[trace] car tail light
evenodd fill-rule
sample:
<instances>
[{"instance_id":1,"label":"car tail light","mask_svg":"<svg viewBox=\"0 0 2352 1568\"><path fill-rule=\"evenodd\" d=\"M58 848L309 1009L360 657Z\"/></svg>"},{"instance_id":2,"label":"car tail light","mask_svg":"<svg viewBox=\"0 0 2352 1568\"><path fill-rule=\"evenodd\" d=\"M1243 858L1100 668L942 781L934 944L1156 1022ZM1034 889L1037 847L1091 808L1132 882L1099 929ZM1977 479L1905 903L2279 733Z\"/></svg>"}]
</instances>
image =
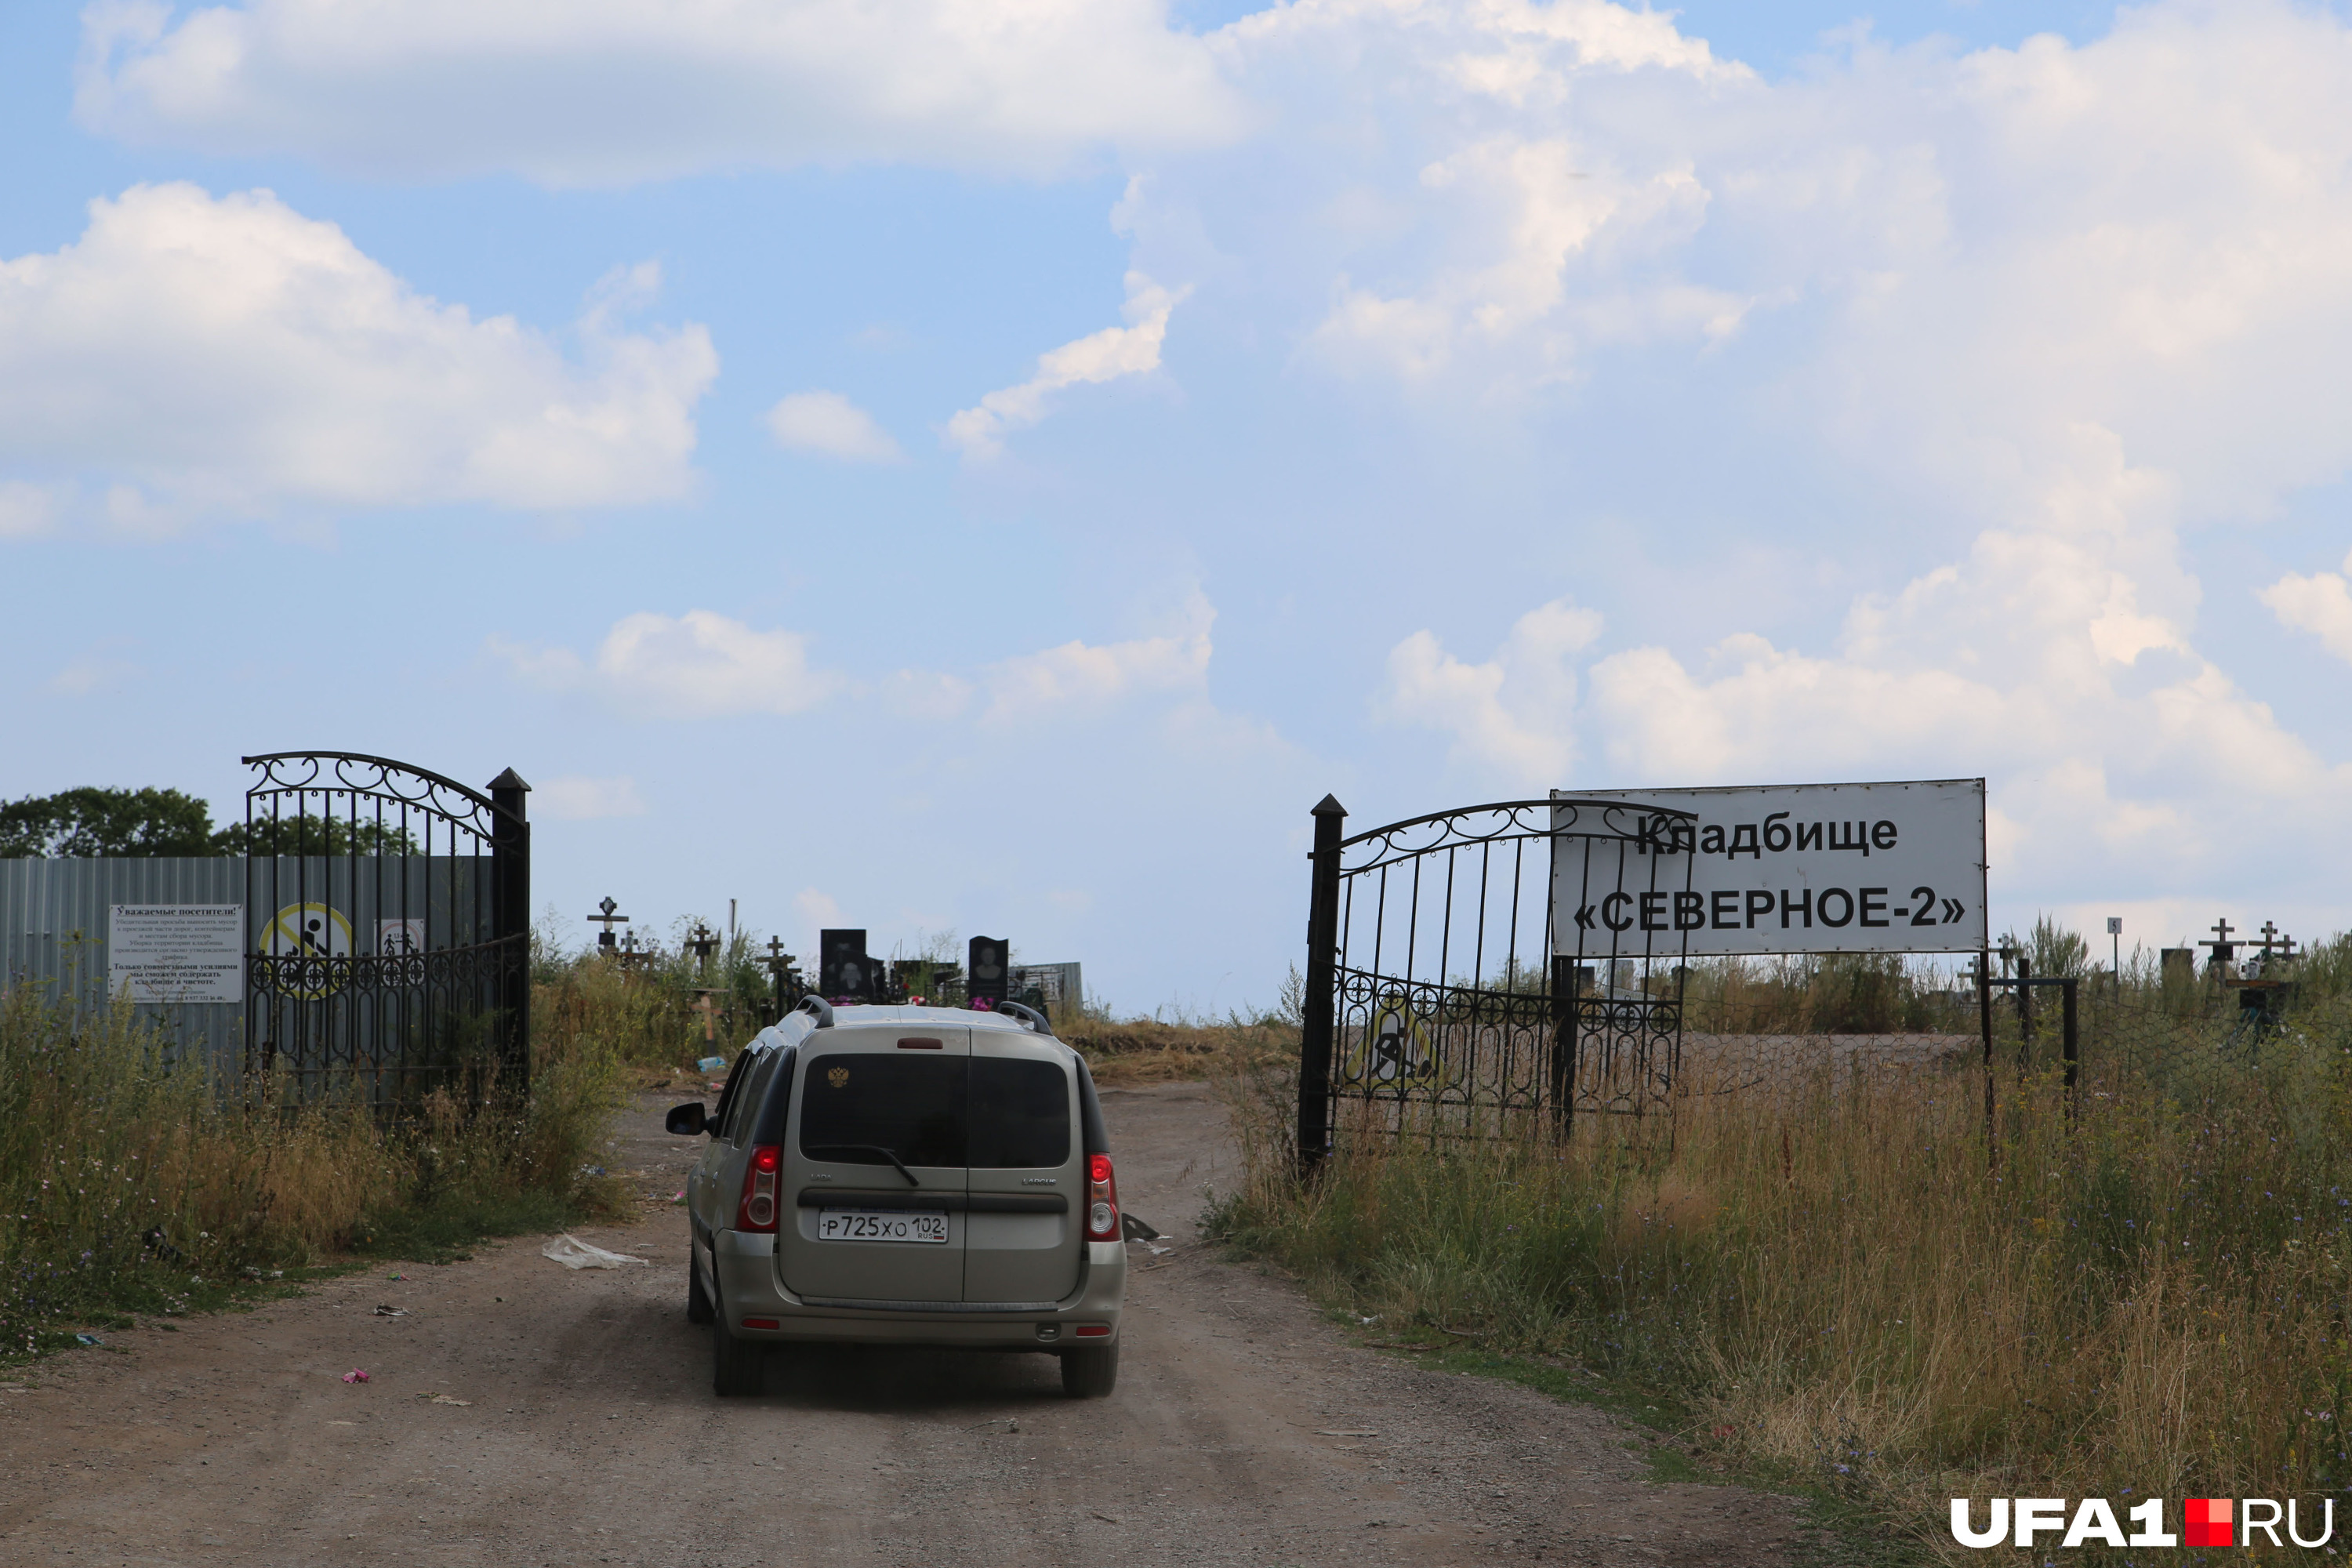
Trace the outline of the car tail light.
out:
<instances>
[{"instance_id":1,"label":"car tail light","mask_svg":"<svg viewBox=\"0 0 2352 1568\"><path fill-rule=\"evenodd\" d=\"M1089 1186L1086 1237L1090 1241L1118 1241L1120 1237L1120 1221L1112 1162L1108 1153L1094 1153L1087 1157Z\"/></svg>"},{"instance_id":2,"label":"car tail light","mask_svg":"<svg viewBox=\"0 0 2352 1568\"><path fill-rule=\"evenodd\" d=\"M745 1232L773 1233L777 1228L778 1208L778 1187L781 1162L781 1146L755 1146L747 1167L736 1228Z\"/></svg>"}]
</instances>

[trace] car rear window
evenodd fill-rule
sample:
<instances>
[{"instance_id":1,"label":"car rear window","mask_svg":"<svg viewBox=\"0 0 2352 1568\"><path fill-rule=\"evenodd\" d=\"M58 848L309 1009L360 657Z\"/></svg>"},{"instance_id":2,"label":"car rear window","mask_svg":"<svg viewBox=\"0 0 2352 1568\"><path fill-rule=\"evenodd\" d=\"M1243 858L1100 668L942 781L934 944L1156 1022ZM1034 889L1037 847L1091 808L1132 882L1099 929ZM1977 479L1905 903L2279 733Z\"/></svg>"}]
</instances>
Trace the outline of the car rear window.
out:
<instances>
[{"instance_id":1,"label":"car rear window","mask_svg":"<svg viewBox=\"0 0 2352 1568\"><path fill-rule=\"evenodd\" d=\"M968 1058L954 1057L840 1053L815 1058L806 1073L800 1136L803 1155L834 1163L888 1165L880 1153L841 1147L853 1144L889 1150L910 1167L964 1167Z\"/></svg>"},{"instance_id":2,"label":"car rear window","mask_svg":"<svg viewBox=\"0 0 2352 1568\"><path fill-rule=\"evenodd\" d=\"M969 1166L979 1168L1055 1168L1066 1163L1070 1150L1069 1080L1064 1068L1055 1062L980 1057L971 1062Z\"/></svg>"}]
</instances>

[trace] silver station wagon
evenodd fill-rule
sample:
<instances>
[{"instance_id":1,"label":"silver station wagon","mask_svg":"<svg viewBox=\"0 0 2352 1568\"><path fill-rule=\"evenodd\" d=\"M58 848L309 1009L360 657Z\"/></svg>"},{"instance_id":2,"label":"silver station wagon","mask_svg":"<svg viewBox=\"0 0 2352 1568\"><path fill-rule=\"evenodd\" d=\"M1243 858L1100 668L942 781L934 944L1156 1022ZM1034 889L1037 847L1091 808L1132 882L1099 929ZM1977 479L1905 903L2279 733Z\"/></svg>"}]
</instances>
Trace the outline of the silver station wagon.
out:
<instances>
[{"instance_id":1,"label":"silver station wagon","mask_svg":"<svg viewBox=\"0 0 2352 1568\"><path fill-rule=\"evenodd\" d=\"M688 1317L713 1328L713 1387L719 1395L758 1393L767 1347L798 1342L1036 1351L1059 1356L1065 1392L1082 1398L1108 1394L1116 1384L1127 1263L1113 1169L1096 1091L1083 1059L1025 1007L993 1013L922 1006L832 1006L812 996L737 1056L715 1111L692 1102L668 1113L671 1133L710 1136L686 1192L692 1235Z\"/></svg>"}]
</instances>

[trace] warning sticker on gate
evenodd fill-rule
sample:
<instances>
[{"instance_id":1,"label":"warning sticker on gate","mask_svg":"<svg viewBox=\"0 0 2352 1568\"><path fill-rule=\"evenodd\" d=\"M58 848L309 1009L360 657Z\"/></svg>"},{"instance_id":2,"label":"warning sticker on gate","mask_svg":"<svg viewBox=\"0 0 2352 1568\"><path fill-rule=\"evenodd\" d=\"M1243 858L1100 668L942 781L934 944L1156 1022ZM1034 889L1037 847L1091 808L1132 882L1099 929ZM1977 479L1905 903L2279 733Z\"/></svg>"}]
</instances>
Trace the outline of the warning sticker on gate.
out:
<instances>
[{"instance_id":1,"label":"warning sticker on gate","mask_svg":"<svg viewBox=\"0 0 2352 1568\"><path fill-rule=\"evenodd\" d=\"M1970 780L1553 793L1555 828L1567 830L1578 802L1604 800L1694 814L1696 817L1640 816L1618 826L1633 831L1632 841L1565 835L1555 841L1552 925L1555 952L1564 955L1974 952L1986 943L1985 781Z\"/></svg>"},{"instance_id":2,"label":"warning sticker on gate","mask_svg":"<svg viewBox=\"0 0 2352 1568\"><path fill-rule=\"evenodd\" d=\"M377 936L375 952L382 956L401 957L422 953L425 951L425 921L421 919L380 919L376 921Z\"/></svg>"},{"instance_id":3,"label":"warning sticker on gate","mask_svg":"<svg viewBox=\"0 0 2352 1568\"><path fill-rule=\"evenodd\" d=\"M1411 1010L1401 992L1384 995L1364 1031L1341 1065L1342 1082L1352 1086L1378 1088L1405 1087L1425 1089L1446 1087L1450 1080L1439 1063L1424 1022Z\"/></svg>"},{"instance_id":4,"label":"warning sticker on gate","mask_svg":"<svg viewBox=\"0 0 2352 1568\"><path fill-rule=\"evenodd\" d=\"M352 923L341 912L322 902L301 902L285 906L274 915L261 935L259 949L266 954L283 959L303 957L330 960L349 959L355 950ZM341 985L344 965L321 963L315 966L278 965L278 991L314 999L327 995Z\"/></svg>"}]
</instances>

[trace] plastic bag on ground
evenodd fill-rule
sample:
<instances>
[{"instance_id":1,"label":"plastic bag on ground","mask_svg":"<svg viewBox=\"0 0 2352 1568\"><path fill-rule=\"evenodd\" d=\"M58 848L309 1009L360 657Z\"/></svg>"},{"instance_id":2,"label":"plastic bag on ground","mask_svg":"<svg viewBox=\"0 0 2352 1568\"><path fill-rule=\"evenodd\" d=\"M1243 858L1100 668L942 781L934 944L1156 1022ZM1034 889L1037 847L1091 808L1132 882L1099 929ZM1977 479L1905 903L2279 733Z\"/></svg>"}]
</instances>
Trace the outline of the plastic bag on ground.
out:
<instances>
[{"instance_id":1,"label":"plastic bag on ground","mask_svg":"<svg viewBox=\"0 0 2352 1568\"><path fill-rule=\"evenodd\" d=\"M547 1243L541 1250L543 1256L574 1270L584 1268L613 1268L633 1264L644 1264L647 1259L612 1252L581 1241L568 1233Z\"/></svg>"}]
</instances>

